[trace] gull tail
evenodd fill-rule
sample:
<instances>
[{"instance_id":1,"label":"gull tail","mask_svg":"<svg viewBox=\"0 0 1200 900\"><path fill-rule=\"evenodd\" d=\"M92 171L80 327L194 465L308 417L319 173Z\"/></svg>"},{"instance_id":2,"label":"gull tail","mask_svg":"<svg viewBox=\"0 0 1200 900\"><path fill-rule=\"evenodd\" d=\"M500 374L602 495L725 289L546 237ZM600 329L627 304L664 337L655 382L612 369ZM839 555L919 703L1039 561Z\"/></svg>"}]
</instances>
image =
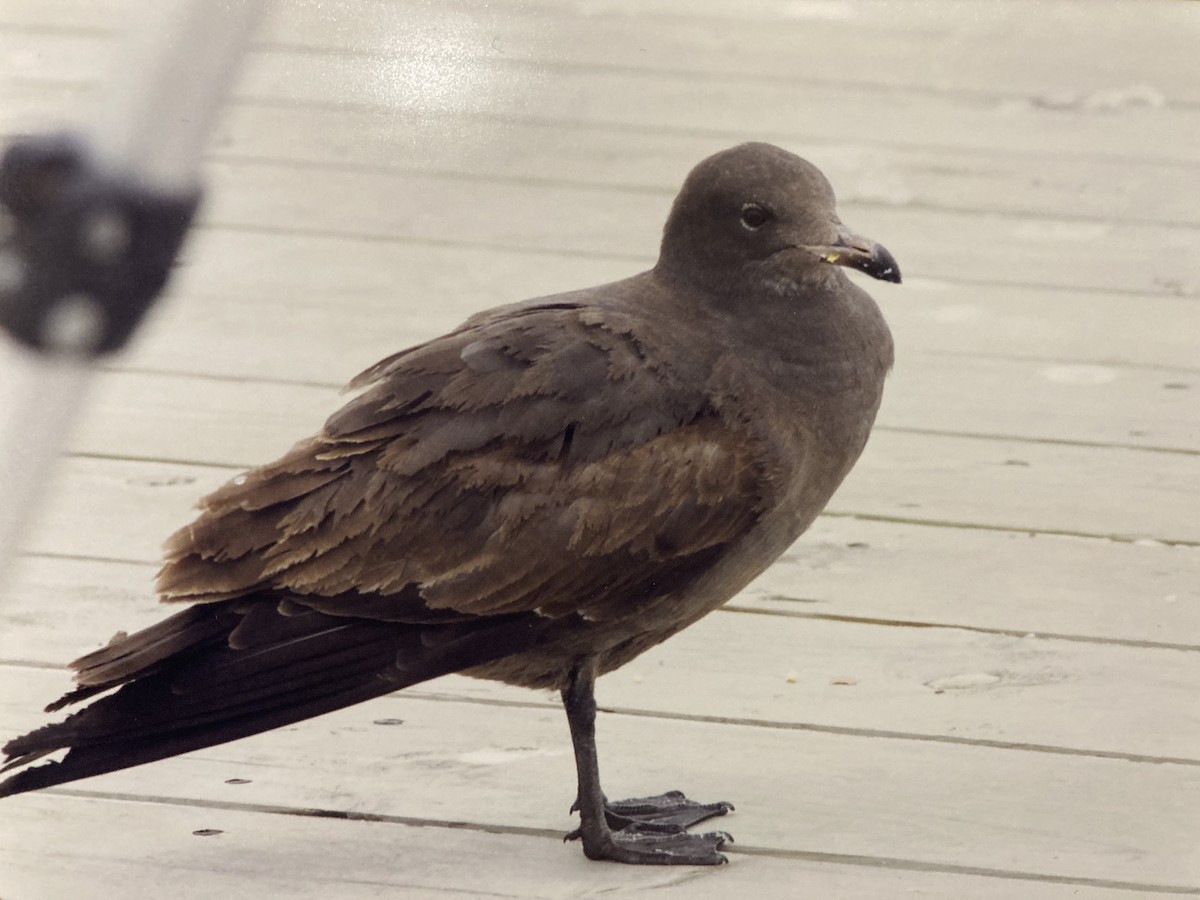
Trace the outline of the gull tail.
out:
<instances>
[{"instance_id":1,"label":"gull tail","mask_svg":"<svg viewBox=\"0 0 1200 900\"><path fill-rule=\"evenodd\" d=\"M48 724L5 744L6 763L0 772L22 768L62 748L68 751L62 760L25 768L0 782L0 798L146 763L270 730L370 699L437 676L495 660L528 647L538 629L520 615L428 626L331 616L316 612L284 614L276 597L195 605L139 633L116 638L110 645L73 663L79 687L46 708L48 713L117 687L59 723Z\"/></svg>"}]
</instances>

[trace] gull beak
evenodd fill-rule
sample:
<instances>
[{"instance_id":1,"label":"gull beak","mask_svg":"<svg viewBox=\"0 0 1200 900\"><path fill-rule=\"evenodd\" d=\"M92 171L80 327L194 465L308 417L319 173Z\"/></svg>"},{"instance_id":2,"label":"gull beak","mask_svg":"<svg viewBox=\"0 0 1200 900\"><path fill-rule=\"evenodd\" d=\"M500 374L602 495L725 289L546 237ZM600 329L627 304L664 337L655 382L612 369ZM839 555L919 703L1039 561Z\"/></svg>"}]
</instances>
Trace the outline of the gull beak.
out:
<instances>
[{"instance_id":1,"label":"gull beak","mask_svg":"<svg viewBox=\"0 0 1200 900\"><path fill-rule=\"evenodd\" d=\"M817 246L803 246L802 249L812 253L828 263L857 269L877 279L897 283L901 283L901 274L896 260L886 248L875 242L854 233L839 224L837 238L831 245Z\"/></svg>"}]
</instances>

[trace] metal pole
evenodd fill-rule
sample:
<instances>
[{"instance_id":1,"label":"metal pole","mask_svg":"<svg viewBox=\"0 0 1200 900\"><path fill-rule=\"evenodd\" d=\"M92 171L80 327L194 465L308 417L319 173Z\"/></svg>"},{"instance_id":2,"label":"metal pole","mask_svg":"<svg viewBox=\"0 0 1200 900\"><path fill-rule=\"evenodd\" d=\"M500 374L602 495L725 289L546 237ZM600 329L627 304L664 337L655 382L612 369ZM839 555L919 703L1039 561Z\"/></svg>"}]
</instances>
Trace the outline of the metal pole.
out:
<instances>
[{"instance_id":1,"label":"metal pole","mask_svg":"<svg viewBox=\"0 0 1200 900\"><path fill-rule=\"evenodd\" d=\"M194 186L209 134L266 5L264 0L158 0L137 5L135 28L131 28L128 52L102 100L90 137L99 161L114 169L135 174L143 184L161 190L183 190Z\"/></svg>"}]
</instances>

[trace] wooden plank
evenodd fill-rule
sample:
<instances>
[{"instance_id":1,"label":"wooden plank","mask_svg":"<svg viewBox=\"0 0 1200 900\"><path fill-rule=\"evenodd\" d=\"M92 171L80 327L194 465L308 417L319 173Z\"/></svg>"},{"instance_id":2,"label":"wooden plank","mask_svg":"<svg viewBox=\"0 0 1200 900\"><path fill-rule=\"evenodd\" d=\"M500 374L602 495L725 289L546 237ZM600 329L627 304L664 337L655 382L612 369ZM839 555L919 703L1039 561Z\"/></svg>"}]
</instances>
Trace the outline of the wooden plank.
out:
<instances>
[{"instance_id":1,"label":"wooden plank","mask_svg":"<svg viewBox=\"0 0 1200 900\"><path fill-rule=\"evenodd\" d=\"M1034 532L1041 531L1196 543L1200 538L1200 524L1194 515L1200 496L1195 457L1118 448L1092 448L881 431L874 435L868 449L826 509L839 514L878 516L934 523L956 523Z\"/></svg>"},{"instance_id":2,"label":"wooden plank","mask_svg":"<svg viewBox=\"0 0 1200 900\"><path fill-rule=\"evenodd\" d=\"M669 201L666 197L571 187L544 187L392 173L325 171L317 178L308 170L277 165L215 163L213 197L204 220L208 225L300 235L345 235L373 241L419 241L610 257L625 261L629 268L645 268L653 262ZM1200 232L1152 225L1023 220L945 211L849 207L842 214L859 230L887 243L910 275L922 278L949 278L1018 285L1039 284L1073 289L1105 289L1190 296L1200 292L1190 260L1200 252ZM403 202L380 204L380 195L403 198Z\"/></svg>"},{"instance_id":3,"label":"wooden plank","mask_svg":"<svg viewBox=\"0 0 1200 900\"><path fill-rule=\"evenodd\" d=\"M228 107L213 143L213 159L281 161L353 168L365 166L393 171L443 173L540 183L563 181L673 194L687 166L730 143L729 138L661 130L613 131L607 126L569 122L509 121L451 114L425 117L398 139L394 117L387 110L282 107L245 102ZM1063 157L1041 154L809 140L797 144L795 137L767 128L757 134L760 139L793 146L827 173L843 203L984 211L1090 220L1118 218L1128 221L1196 226L1200 217L1194 194L1179 188L1193 177L1194 166L1164 162L1137 166L1124 159ZM83 104L79 91L40 82L0 83L0 134L56 127ZM466 132L472 140L445 140L447 131Z\"/></svg>"},{"instance_id":4,"label":"wooden plank","mask_svg":"<svg viewBox=\"0 0 1200 900\"><path fill-rule=\"evenodd\" d=\"M540 253L353 240L346 238L199 229L191 236L171 293L126 358L131 365L163 369L342 383L376 359L455 327L474 312L498 304L611 281L637 272L637 263ZM1102 365L1139 364L1195 369L1196 304L1192 298L949 283L917 278L879 296L896 337L900 360L914 352L929 351L965 357L983 355ZM1135 316L1146 324L1132 339L1129 324ZM275 331L288 338L285 344L269 339Z\"/></svg>"},{"instance_id":5,"label":"wooden plank","mask_svg":"<svg viewBox=\"0 0 1200 900\"><path fill-rule=\"evenodd\" d=\"M489 47L495 35L466 21L462 43L435 22L427 24L424 52L410 54L393 49L374 55L351 55L278 47L251 53L235 93L236 98L285 104L359 106L391 111L398 134L412 127L405 120L450 112L603 124L618 129L667 129L745 138L767 129L778 133L782 110L790 141L830 140L1039 153L1104 157L1146 158L1146 147L1154 147L1152 159L1194 164L1200 160L1200 150L1180 138L1200 128L1200 110L1188 105L1166 106L1157 87L1124 86L1071 99L1051 91L1046 98L994 95L982 98L921 90L890 90L833 79L824 71L811 81L698 77L689 71L658 71L568 64L559 66L522 58L519 47L502 54ZM110 64L115 50L108 36L31 31L0 33L0 50L18 43L22 52L0 55L10 60L10 77L64 83L95 79ZM398 39L408 48L417 37L411 34Z\"/></svg>"},{"instance_id":6,"label":"wooden plank","mask_svg":"<svg viewBox=\"0 0 1200 900\"><path fill-rule=\"evenodd\" d=\"M380 240L419 240L621 257L644 266L654 261L670 197L569 186L542 187L401 173L310 169L273 164L213 162L213 195L203 219L208 225L322 234L340 233ZM1200 283L1189 261L1200 253L1200 231L1116 221L1079 223L1063 220L1033 220L939 210L844 206L842 215L854 228L888 245L906 271L914 276L1008 283L1200 295ZM380 203L381 196L398 198L396 203Z\"/></svg>"},{"instance_id":7,"label":"wooden plank","mask_svg":"<svg viewBox=\"0 0 1200 900\"><path fill-rule=\"evenodd\" d=\"M923 429L964 434L1001 435L1016 439L1080 441L1200 451L1200 407L1193 393L1200 385L1196 370L1072 364L912 353L901 356L891 377L877 428Z\"/></svg>"},{"instance_id":8,"label":"wooden plank","mask_svg":"<svg viewBox=\"0 0 1200 900\"><path fill-rule=\"evenodd\" d=\"M25 557L17 560L11 580L7 582L0 607L0 659L61 667L81 654L106 642L118 630L132 631L164 618L172 609L158 602L152 586L157 564L52 558Z\"/></svg>"},{"instance_id":9,"label":"wooden plank","mask_svg":"<svg viewBox=\"0 0 1200 900\"><path fill-rule=\"evenodd\" d=\"M346 400L334 387L288 383L240 381L154 373L103 373L70 447L71 452L246 467L269 461L290 448L293 443L319 431L326 417Z\"/></svg>"},{"instance_id":10,"label":"wooden plank","mask_svg":"<svg viewBox=\"0 0 1200 900\"><path fill-rule=\"evenodd\" d=\"M617 797L681 786L696 797L730 797L739 807L726 824L742 848L790 853L821 852L917 861L936 866L971 866L1030 873L1198 888L1195 834L1200 821L1200 768L917 742L601 713L598 729L607 790ZM573 764L561 711L425 700L395 695L299 726L81 783L86 790L467 822L506 828L568 829L567 802L574 790ZM13 734L41 721L26 698L46 694L63 674L25 668L19 678L0 678L0 732ZM732 764L752 749L754 766ZM228 785L229 778L249 779L250 784Z\"/></svg>"},{"instance_id":11,"label":"wooden plank","mask_svg":"<svg viewBox=\"0 0 1200 900\"><path fill-rule=\"evenodd\" d=\"M882 431L875 434L862 459L827 508L830 513L940 524L1190 543L1200 542L1200 525L1193 514L1198 501L1194 457L1124 449L1081 447ZM104 459L68 458L49 502L25 550L130 559L156 559L156 548L165 535L188 520L190 504L234 474L230 468ZM113 510L129 511L114 517Z\"/></svg>"},{"instance_id":12,"label":"wooden plank","mask_svg":"<svg viewBox=\"0 0 1200 900\"><path fill-rule=\"evenodd\" d=\"M732 602L738 607L871 621L942 625L1023 634L1073 635L1089 639L1200 645L1200 549L1147 542L1139 544L821 517L804 537ZM25 644L47 648L40 659L63 663L115 630L153 621L164 612L151 596L156 557L131 565L49 557L24 560L25 571L0 613L11 629L1 657L25 658ZM71 628L63 628L52 614L63 597L71 597ZM107 520L84 523L91 528L112 528Z\"/></svg>"},{"instance_id":13,"label":"wooden plank","mask_svg":"<svg viewBox=\"0 0 1200 900\"><path fill-rule=\"evenodd\" d=\"M1191 384L1194 373L1148 369L1054 366L1023 361L973 360L926 356L900 365L890 384L877 428L942 431L947 433L1000 435L1014 442L1024 439L1087 442L1200 452L1200 411L1187 390L1166 390L1163 384ZM328 415L346 401L333 386L177 375L163 372L109 371L100 378L70 449L74 452L244 466L257 464L279 455L295 441L317 432ZM1075 371L1098 380L1091 383L1054 380Z\"/></svg>"},{"instance_id":14,"label":"wooden plank","mask_svg":"<svg viewBox=\"0 0 1200 900\"><path fill-rule=\"evenodd\" d=\"M604 680L604 704L617 708L819 727L979 741L1185 759L1200 767L1200 712L1195 699L1200 653L999 635L973 634L949 629L884 627L723 611L713 614Z\"/></svg>"},{"instance_id":15,"label":"wooden plank","mask_svg":"<svg viewBox=\"0 0 1200 900\"><path fill-rule=\"evenodd\" d=\"M405 69L369 58L326 58L282 51L252 56L236 97L305 104L342 104L392 108L400 117L451 111L609 124L616 128L660 128L721 134L731 139L749 139L766 127L778 130L780 110L787 114L789 140L850 140L871 143L883 139L906 146L986 147L1005 151L1072 154L1087 146L1091 155L1139 158L1148 146L1155 146L1154 159L1195 164L1200 158L1198 149L1172 142L1200 127L1200 111L1187 106L1171 109L1135 105L1105 116L1079 109L1049 109L1023 101L978 104L943 95L892 93L835 83L819 85L762 82L751 89L737 81L701 80L687 73L651 73L569 67L557 68L478 60L450 62L444 69ZM431 85L416 87L432 74ZM1148 144L1133 136L1143 133Z\"/></svg>"},{"instance_id":16,"label":"wooden plank","mask_svg":"<svg viewBox=\"0 0 1200 900\"><path fill-rule=\"evenodd\" d=\"M1027 94L1050 105L1087 104L1100 109L1120 87L1144 87L1142 103L1198 101L1193 46L1200 27L1185 4L1136 0L1108 0L1104 15L1096 16L1089 2L1058 2L1031 15L1022 2L988 3L966 18L947 14L948 5L923 2L800 4L710 2L682 7L677 3L430 3L417 7L377 0L356 3L353 12L305 4L283 6L268 23L265 42L362 52L428 46L428 37L451 34L464 52L518 55L547 62L571 62L723 74L727 77L842 79L879 88L933 90L987 97ZM0 23L28 28L106 31L121 23L131 4L122 0L77 5L66 0L7 0L0 12ZM1135 50L1142 43L1154 43L1157 52L1149 57Z\"/></svg>"},{"instance_id":17,"label":"wooden plank","mask_svg":"<svg viewBox=\"0 0 1200 900\"><path fill-rule=\"evenodd\" d=\"M194 506L199 497L223 483L236 472L227 468L87 459L67 459L60 465L56 480L23 549L49 553L113 558L137 561L153 561L160 558L159 547L168 534L187 523L194 514Z\"/></svg>"},{"instance_id":18,"label":"wooden plank","mask_svg":"<svg viewBox=\"0 0 1200 900\"><path fill-rule=\"evenodd\" d=\"M1200 642L1200 549L1152 542L1124 543L1047 535L1008 533L825 517L734 601L737 606L873 620L934 623L1026 633L1045 633L1195 645Z\"/></svg>"},{"instance_id":19,"label":"wooden plank","mask_svg":"<svg viewBox=\"0 0 1200 900\"><path fill-rule=\"evenodd\" d=\"M607 705L642 712L936 737L965 742L986 741L1065 748L1083 752L1200 760L1200 718L1190 714L1200 670L1200 645L1193 652L972 632L949 628L904 628L728 611L715 613L604 679ZM104 645L116 630L132 631L163 618L170 611L150 599L148 570L123 566L78 590L53 572L49 584L18 582L0 621L10 626L0 637L0 658L54 666ZM490 700L532 701L529 691L453 677L418 689ZM54 697L34 698L42 706ZM64 571L81 573L78 564Z\"/></svg>"},{"instance_id":20,"label":"wooden plank","mask_svg":"<svg viewBox=\"0 0 1200 900\"><path fill-rule=\"evenodd\" d=\"M565 122L515 121L507 125L449 116L440 123L435 116L424 126L434 131L456 127L488 139L449 144L416 134L397 141L386 112L355 109L299 109L244 103L229 108L218 133L214 157L277 160L426 172L451 171L492 178L575 182L674 194L687 166L730 144L729 138L660 130L614 131L604 126ZM854 144L838 140L798 142L771 127L758 133L760 139L792 146L828 174L842 203L982 210L1011 213L1200 224L1192 193L1179 188L1194 172L1194 167L1165 163L1136 167L1127 160L1064 158L1038 153L993 153L985 149L959 150L912 146Z\"/></svg>"},{"instance_id":21,"label":"wooden plank","mask_svg":"<svg viewBox=\"0 0 1200 900\"><path fill-rule=\"evenodd\" d=\"M1028 900L1067 900L1078 895L1079 886L932 871L925 872L734 853L734 865L718 870L639 868L586 863L576 846L563 846L557 837L323 818L207 806L43 794L8 800L0 830L0 892L4 897L67 900L91 894L99 884L121 884L122 896L134 900L208 900L216 894L228 900L258 900L264 896L319 900L373 900L384 895L569 900L595 894L616 898L654 896L720 900L732 896L790 899L796 890L848 900L875 900L882 895L911 894L935 900L1008 900L1015 888ZM1107 888L1105 900L1145 900L1146 892ZM197 837L195 830L216 830L219 834ZM96 844L101 834L108 839L102 848Z\"/></svg>"},{"instance_id":22,"label":"wooden plank","mask_svg":"<svg viewBox=\"0 0 1200 900\"><path fill-rule=\"evenodd\" d=\"M1018 3L991 3L967 17L947 15L947 7L918 2L779 5L775 3L644 4L640 3L502 3L458 4L430 5L416 15L399 3L376 3L367 14L335 21L323 10L301 6L277 17L269 37L306 46L345 47L358 51L395 49L417 25L434 34L447 31L480 53L523 54L532 60L706 73L728 78L843 80L885 89L908 88L993 96L1030 94L1047 102L1096 97L1117 84L1154 85L1150 103L1200 99L1194 84L1177 84L1182 73L1199 73L1191 41L1200 35L1196 17L1177 4L1113 3L1098 17L1086 3L1058 3L1032 16ZM1130 47L1131 35L1155 42L1162 55L1150 61ZM993 52L998 43L1006 47L1005 55ZM1060 40L1069 32L1077 41Z\"/></svg>"},{"instance_id":23,"label":"wooden plank","mask_svg":"<svg viewBox=\"0 0 1200 900\"><path fill-rule=\"evenodd\" d=\"M1040 345L1052 343L1046 338L1054 338L1054 343L1042 352L1057 350L1063 342L1076 342L1080 353L1088 353L1098 340L1108 345L1103 354L1120 358L1139 353L1144 341L1130 342L1123 327L1114 329L1115 320L1129 317L1129 308L1122 303L1121 308L1113 310L1113 319L1107 318L1104 300L1100 300L1099 309L1091 296L1067 297L1060 294L1047 297L1045 291L1025 291L1030 296L1008 299L1011 292L997 291L977 286L938 286L925 283L906 286L903 307L910 307L914 290L929 291L941 290L947 296L951 290L958 295L983 295L989 302L983 304L943 303L930 310L914 323L916 327L910 329L914 338L922 338L929 325L928 319L934 316L943 317L941 329L958 341L963 332L971 330L973 319L981 335L988 336L994 344L1031 350L1030 340ZM1182 304L1178 307L1181 327L1171 327L1170 318L1162 318L1161 311L1145 310L1148 322L1162 323L1161 329L1151 329L1147 336L1152 343L1178 346L1176 353L1180 365L1194 362L1194 349L1187 339L1188 329L1195 327L1194 310ZM428 253L425 247L406 253L406 249L371 246L355 251L356 256L367 255L377 257L368 264L355 267L357 272L375 272L374 283L386 282L389 298L401 292L396 270L398 261L406 255ZM549 272L562 271L562 280L549 280L555 287L572 287L585 282L583 277L589 268L600 271L605 276L613 278L637 266L619 262L608 263L564 260L552 258L541 262L551 267ZM226 239L225 244L249 244L251 248L260 246L260 241L275 241L298 248L306 244L324 247L325 241L294 236L264 235L237 235ZM1046 334L1049 324L1047 311L1064 303L1079 307L1079 315L1063 316L1070 326L1059 325L1053 334ZM507 269L520 262L520 257L509 262L497 259L486 251L464 250L462 256L454 256L454 251L441 251L444 257L448 252L455 259L468 260L486 257L493 273L497 266ZM997 296L1006 303L1018 303L1027 311L1020 315L998 316L995 309ZM493 290L487 293L508 299L519 296L530 280L526 277L525 282L506 294ZM331 265L328 257L345 250L335 241L322 260L323 267ZM1157 286L1165 290L1173 290L1170 277L1154 275ZM334 277L350 278L349 266L337 266ZM198 283L205 284L213 277L212 267L207 267ZM288 252L281 247L278 253L271 251L270 256L296 256L295 251ZM234 273L235 280L247 280L251 273L239 270ZM898 335L904 337L905 319L896 321ZM278 270L257 265L256 270L271 273ZM1143 309L1143 299L1129 298ZM327 287L335 279L331 277L320 283ZM304 273L306 277L314 277L316 273ZM362 275L357 275L353 280L362 281ZM277 282L278 289L288 287ZM476 282L483 282L484 278L475 278ZM1179 192L1181 199L1187 195ZM545 268L535 263L537 269ZM204 239L198 236L197 243Z\"/></svg>"}]
</instances>

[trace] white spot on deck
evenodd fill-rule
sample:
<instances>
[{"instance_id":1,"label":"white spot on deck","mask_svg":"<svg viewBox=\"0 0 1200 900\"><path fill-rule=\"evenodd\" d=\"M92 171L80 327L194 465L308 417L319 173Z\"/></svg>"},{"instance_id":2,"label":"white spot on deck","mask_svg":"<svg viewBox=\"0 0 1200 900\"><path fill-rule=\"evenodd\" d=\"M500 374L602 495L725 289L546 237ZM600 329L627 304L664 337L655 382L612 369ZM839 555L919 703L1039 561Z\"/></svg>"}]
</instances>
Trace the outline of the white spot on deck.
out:
<instances>
[{"instance_id":1,"label":"white spot on deck","mask_svg":"<svg viewBox=\"0 0 1200 900\"><path fill-rule=\"evenodd\" d=\"M937 691L956 690L967 690L985 687L998 683L1001 679L998 675L984 672L978 673L966 673L949 676L927 682L927 686Z\"/></svg>"},{"instance_id":2,"label":"white spot on deck","mask_svg":"<svg viewBox=\"0 0 1200 900\"><path fill-rule=\"evenodd\" d=\"M563 756L567 751L559 749L548 749L525 747L516 748L489 748L466 752L458 756L459 761L474 765L501 765L539 757Z\"/></svg>"},{"instance_id":3,"label":"white spot on deck","mask_svg":"<svg viewBox=\"0 0 1200 900\"><path fill-rule=\"evenodd\" d=\"M1103 366L1079 364L1059 365L1050 367L1042 371L1043 377L1052 382L1061 384L1082 385L1097 385L1110 383L1116 379L1117 375L1115 369Z\"/></svg>"}]
</instances>

